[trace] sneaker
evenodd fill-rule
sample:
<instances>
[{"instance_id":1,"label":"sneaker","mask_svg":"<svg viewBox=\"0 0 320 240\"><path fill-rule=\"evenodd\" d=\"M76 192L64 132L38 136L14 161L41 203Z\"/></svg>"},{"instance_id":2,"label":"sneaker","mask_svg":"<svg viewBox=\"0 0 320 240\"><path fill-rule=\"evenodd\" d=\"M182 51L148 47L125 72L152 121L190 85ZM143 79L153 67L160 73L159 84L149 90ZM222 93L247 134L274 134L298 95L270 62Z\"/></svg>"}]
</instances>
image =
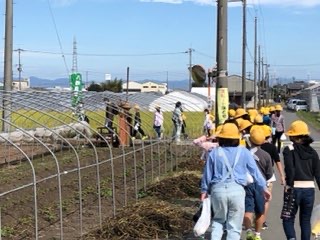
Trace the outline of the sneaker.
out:
<instances>
[{"instance_id":1,"label":"sneaker","mask_svg":"<svg viewBox=\"0 0 320 240\"><path fill-rule=\"evenodd\" d=\"M147 139L149 137L147 136L143 136L142 139L143 140Z\"/></svg>"},{"instance_id":2,"label":"sneaker","mask_svg":"<svg viewBox=\"0 0 320 240\"><path fill-rule=\"evenodd\" d=\"M246 233L246 240L254 240L255 238L255 237L254 233L250 230L249 229Z\"/></svg>"},{"instance_id":3,"label":"sneaker","mask_svg":"<svg viewBox=\"0 0 320 240\"><path fill-rule=\"evenodd\" d=\"M133 141L137 138L134 137L132 137L131 140Z\"/></svg>"},{"instance_id":4,"label":"sneaker","mask_svg":"<svg viewBox=\"0 0 320 240\"><path fill-rule=\"evenodd\" d=\"M262 228L263 230L267 230L268 228L268 226L266 222L264 222Z\"/></svg>"},{"instance_id":5,"label":"sneaker","mask_svg":"<svg viewBox=\"0 0 320 240\"><path fill-rule=\"evenodd\" d=\"M253 240L262 240L261 236L254 236Z\"/></svg>"}]
</instances>

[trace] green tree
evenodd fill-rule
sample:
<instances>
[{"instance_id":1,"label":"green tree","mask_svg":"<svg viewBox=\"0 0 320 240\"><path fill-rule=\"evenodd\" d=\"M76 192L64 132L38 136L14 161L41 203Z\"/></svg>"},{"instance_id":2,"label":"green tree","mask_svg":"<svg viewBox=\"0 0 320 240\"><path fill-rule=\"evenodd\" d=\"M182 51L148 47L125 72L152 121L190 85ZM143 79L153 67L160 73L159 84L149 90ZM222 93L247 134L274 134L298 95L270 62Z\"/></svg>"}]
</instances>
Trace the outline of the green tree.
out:
<instances>
[{"instance_id":1,"label":"green tree","mask_svg":"<svg viewBox=\"0 0 320 240\"><path fill-rule=\"evenodd\" d=\"M120 92L122 92L122 79L118 80L116 77L115 79L110 81L106 81L102 83L101 82L101 86L103 90L103 91Z\"/></svg>"},{"instance_id":2,"label":"green tree","mask_svg":"<svg viewBox=\"0 0 320 240\"><path fill-rule=\"evenodd\" d=\"M87 89L89 91L102 92L103 90L102 86L101 85L94 82L92 82Z\"/></svg>"}]
</instances>

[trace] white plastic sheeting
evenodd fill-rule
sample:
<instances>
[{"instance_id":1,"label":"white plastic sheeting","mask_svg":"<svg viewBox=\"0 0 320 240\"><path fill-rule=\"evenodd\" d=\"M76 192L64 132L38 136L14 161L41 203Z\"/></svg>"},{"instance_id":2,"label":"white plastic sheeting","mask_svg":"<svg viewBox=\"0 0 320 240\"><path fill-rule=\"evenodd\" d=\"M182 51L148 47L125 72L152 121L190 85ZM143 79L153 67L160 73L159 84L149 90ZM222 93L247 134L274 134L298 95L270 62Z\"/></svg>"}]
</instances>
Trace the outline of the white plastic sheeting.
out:
<instances>
[{"instance_id":1,"label":"white plastic sheeting","mask_svg":"<svg viewBox=\"0 0 320 240\"><path fill-rule=\"evenodd\" d=\"M91 139L92 135L89 124L85 121L80 121L82 122L71 123L67 125L63 125L52 129L42 128L37 128L34 130L29 130L24 132L20 130L16 130L12 132L8 133L0 133L0 143L3 143L9 140L15 143L26 142L32 142L35 138L39 138L43 140L49 141L56 140L61 136L65 138L74 137L83 137L83 135Z\"/></svg>"},{"instance_id":2,"label":"white plastic sheeting","mask_svg":"<svg viewBox=\"0 0 320 240\"><path fill-rule=\"evenodd\" d=\"M204 111L204 109L208 107L208 102L199 96L196 95L188 92L180 91L175 91L168 94L158 98L153 101L149 104L149 111L154 111L156 106L160 106L162 111L173 111L175 107L175 103L179 101L182 103L182 107L184 111L196 112L200 112Z\"/></svg>"}]
</instances>

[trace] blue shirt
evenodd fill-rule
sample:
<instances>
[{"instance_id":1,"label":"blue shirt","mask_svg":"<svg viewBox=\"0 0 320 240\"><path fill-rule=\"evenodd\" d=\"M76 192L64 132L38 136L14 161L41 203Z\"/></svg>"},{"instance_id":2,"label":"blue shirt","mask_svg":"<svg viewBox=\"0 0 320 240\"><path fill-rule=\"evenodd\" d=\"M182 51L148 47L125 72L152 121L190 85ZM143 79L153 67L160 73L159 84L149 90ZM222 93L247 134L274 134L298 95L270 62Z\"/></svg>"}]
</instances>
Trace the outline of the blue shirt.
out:
<instances>
[{"instance_id":1,"label":"blue shirt","mask_svg":"<svg viewBox=\"0 0 320 240\"><path fill-rule=\"evenodd\" d=\"M239 146L237 147L223 147L226 156L230 164L233 169L234 181L242 186L246 186L247 182L247 173L249 173L262 188L265 189L267 188L266 181L259 170L255 161L250 151L244 147ZM232 180L225 163L224 158L218 155L218 148L214 148L209 154L204 168L203 175L201 182L201 193L209 193L211 184L221 183L223 179L226 179L225 182L232 182ZM238 149L240 149L239 159L235 167L234 165L235 159Z\"/></svg>"}]
</instances>

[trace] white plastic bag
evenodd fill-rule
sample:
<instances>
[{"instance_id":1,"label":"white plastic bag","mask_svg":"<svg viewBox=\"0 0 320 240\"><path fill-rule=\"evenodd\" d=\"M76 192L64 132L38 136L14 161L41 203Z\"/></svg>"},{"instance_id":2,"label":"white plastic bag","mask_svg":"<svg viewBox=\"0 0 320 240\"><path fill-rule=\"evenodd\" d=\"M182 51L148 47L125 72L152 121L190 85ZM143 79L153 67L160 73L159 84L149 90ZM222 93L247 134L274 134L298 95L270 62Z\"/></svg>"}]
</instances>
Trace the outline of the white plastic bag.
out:
<instances>
[{"instance_id":1,"label":"white plastic bag","mask_svg":"<svg viewBox=\"0 0 320 240\"><path fill-rule=\"evenodd\" d=\"M311 224L312 234L314 234L316 236L320 236L320 204L318 205L317 206L313 208L311 220Z\"/></svg>"},{"instance_id":2,"label":"white plastic bag","mask_svg":"<svg viewBox=\"0 0 320 240\"><path fill-rule=\"evenodd\" d=\"M287 140L287 138L285 134L283 133L280 138L281 141L283 141Z\"/></svg>"},{"instance_id":3,"label":"white plastic bag","mask_svg":"<svg viewBox=\"0 0 320 240\"><path fill-rule=\"evenodd\" d=\"M196 237L198 237L204 234L205 234L211 223L211 203L210 196L209 196L203 200L202 210L200 218L198 220L195 225L193 230Z\"/></svg>"}]
</instances>

